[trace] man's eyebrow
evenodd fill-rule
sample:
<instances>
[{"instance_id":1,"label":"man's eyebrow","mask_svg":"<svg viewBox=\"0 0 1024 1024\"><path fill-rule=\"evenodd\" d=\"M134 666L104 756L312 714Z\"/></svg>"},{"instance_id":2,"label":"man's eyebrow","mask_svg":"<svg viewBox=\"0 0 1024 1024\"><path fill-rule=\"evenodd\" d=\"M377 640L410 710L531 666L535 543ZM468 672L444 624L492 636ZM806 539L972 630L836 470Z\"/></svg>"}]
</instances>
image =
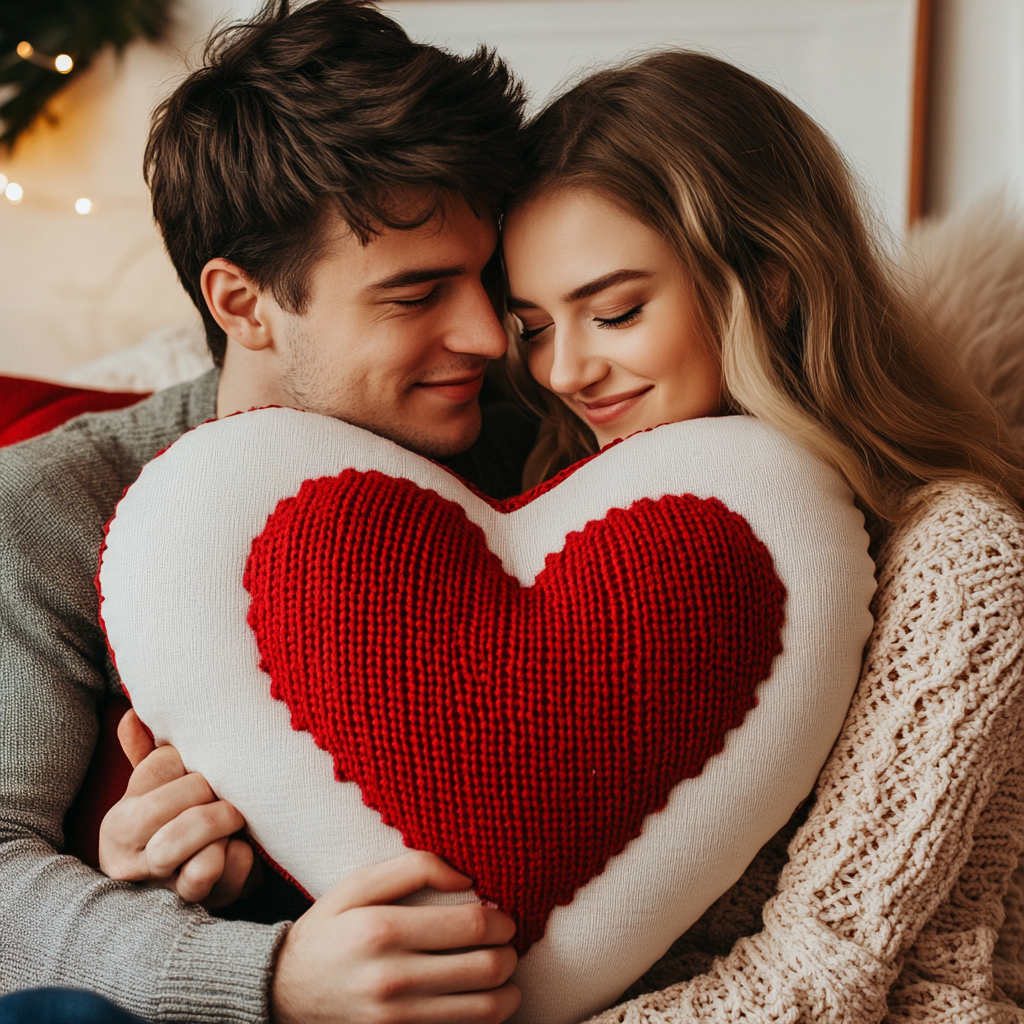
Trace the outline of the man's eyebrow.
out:
<instances>
[{"instance_id":1,"label":"man's eyebrow","mask_svg":"<svg viewBox=\"0 0 1024 1024\"><path fill-rule=\"evenodd\" d=\"M401 272L389 278L376 282L368 287L372 290L381 291L422 284L437 280L453 278L465 274L467 269L464 265L416 269Z\"/></svg>"},{"instance_id":2,"label":"man's eyebrow","mask_svg":"<svg viewBox=\"0 0 1024 1024\"><path fill-rule=\"evenodd\" d=\"M562 296L562 301L566 303L572 303L595 295L608 288L626 281L643 279L653 276L651 271L622 269L603 276L579 287ZM519 309L535 309L539 308L536 304L527 300L511 296L507 300L508 308L512 310Z\"/></svg>"}]
</instances>

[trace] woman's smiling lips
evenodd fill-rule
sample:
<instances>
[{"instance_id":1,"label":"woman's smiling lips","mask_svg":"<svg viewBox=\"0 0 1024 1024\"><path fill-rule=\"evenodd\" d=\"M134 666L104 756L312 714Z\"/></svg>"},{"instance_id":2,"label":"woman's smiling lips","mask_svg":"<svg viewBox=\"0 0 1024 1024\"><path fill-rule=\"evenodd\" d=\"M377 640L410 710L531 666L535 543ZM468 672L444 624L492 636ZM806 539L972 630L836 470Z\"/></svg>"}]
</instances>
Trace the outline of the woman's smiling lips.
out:
<instances>
[{"instance_id":1,"label":"woman's smiling lips","mask_svg":"<svg viewBox=\"0 0 1024 1024\"><path fill-rule=\"evenodd\" d=\"M422 388L429 393L450 401L454 403L464 403L476 398L482 387L484 379L484 371L483 368L469 375L464 373L457 377L434 382L430 381L417 383L416 387Z\"/></svg>"},{"instance_id":2,"label":"woman's smiling lips","mask_svg":"<svg viewBox=\"0 0 1024 1024\"><path fill-rule=\"evenodd\" d=\"M579 399L575 400L582 408L587 419L592 425L603 425L611 422L630 410L653 388L653 384L636 390L589 401Z\"/></svg>"}]
</instances>

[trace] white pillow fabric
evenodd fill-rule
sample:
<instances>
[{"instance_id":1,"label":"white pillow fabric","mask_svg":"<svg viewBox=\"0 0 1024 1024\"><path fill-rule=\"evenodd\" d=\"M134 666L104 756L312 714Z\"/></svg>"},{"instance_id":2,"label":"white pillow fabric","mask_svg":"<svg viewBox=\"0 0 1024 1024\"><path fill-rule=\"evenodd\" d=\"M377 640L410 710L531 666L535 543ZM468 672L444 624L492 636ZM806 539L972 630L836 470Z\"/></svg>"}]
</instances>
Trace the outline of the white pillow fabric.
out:
<instances>
[{"instance_id":1,"label":"white pillow fabric","mask_svg":"<svg viewBox=\"0 0 1024 1024\"><path fill-rule=\"evenodd\" d=\"M743 519L768 551L785 590L782 648L756 693L756 703L697 775L674 784L664 809L647 814L640 833L577 890L570 904L552 909L544 934L522 957L514 978L525 994L514 1021L554 1024L579 1020L608 1005L723 893L808 794L842 724L858 675L871 620L868 607L875 586L862 519L844 482L815 457L753 418L727 417L665 425L612 446L515 511L499 511L442 467L371 433L333 419L289 409L263 409L205 424L185 435L149 465L124 496L110 525L100 570L101 613L119 672L142 720L243 813L258 844L316 898L351 870L404 853L403 834L366 803L359 784L335 781L333 756L292 725L289 708L273 697L248 616L252 599L243 579L253 543L307 481L335 477L349 470L403 480L459 506L519 588L532 588L567 546L616 511L677 494L717 499ZM424 892L411 901L463 902L474 895ZM475 823L499 832L508 822ZM568 845L593 837L566 835Z\"/></svg>"},{"instance_id":2,"label":"white pillow fabric","mask_svg":"<svg viewBox=\"0 0 1024 1024\"><path fill-rule=\"evenodd\" d=\"M155 392L192 379L213 368L212 357L206 343L205 332L201 323L190 325L169 326L155 331L131 347L106 353L61 375L58 382L75 386L117 391Z\"/></svg>"}]
</instances>

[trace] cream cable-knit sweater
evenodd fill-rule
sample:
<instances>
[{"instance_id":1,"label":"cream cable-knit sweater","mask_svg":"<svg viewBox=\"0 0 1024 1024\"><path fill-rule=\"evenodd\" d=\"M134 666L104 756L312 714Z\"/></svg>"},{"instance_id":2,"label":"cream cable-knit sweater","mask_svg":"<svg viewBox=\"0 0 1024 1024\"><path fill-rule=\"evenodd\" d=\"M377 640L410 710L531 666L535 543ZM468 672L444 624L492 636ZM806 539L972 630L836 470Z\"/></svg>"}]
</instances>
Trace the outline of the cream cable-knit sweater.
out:
<instances>
[{"instance_id":1,"label":"cream cable-knit sweater","mask_svg":"<svg viewBox=\"0 0 1024 1024\"><path fill-rule=\"evenodd\" d=\"M814 805L792 839L775 894L763 907L763 930L750 935L736 909L763 902L765 866L780 851L767 848L745 877L673 948L664 966L684 977L695 964L706 973L607 1011L590 1024L680 1024L684 1022L771 1022L775 1024L903 1024L921 1022L1024 1024L1024 1011L1010 1001L1024 1001L1024 877L1017 861L1024 847L1024 520L1016 509L980 486L945 484L920 489L916 511L893 531L880 550L874 629L868 644L864 672L841 735L819 779ZM732 929L737 940L728 955L701 964L700 938L721 940Z\"/></svg>"}]
</instances>

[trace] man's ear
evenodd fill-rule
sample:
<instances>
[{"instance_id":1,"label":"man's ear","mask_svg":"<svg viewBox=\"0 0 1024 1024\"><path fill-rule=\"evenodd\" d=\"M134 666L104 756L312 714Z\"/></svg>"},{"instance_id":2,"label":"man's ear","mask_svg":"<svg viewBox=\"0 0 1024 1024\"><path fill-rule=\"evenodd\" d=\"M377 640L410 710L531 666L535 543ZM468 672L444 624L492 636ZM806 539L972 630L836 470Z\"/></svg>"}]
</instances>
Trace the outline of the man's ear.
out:
<instances>
[{"instance_id":1,"label":"man's ear","mask_svg":"<svg viewBox=\"0 0 1024 1024\"><path fill-rule=\"evenodd\" d=\"M201 290L212 316L228 337L247 349L257 351L269 347L273 340L267 324L261 314L261 292L241 268L226 259L217 257L207 262L201 273Z\"/></svg>"}]
</instances>

